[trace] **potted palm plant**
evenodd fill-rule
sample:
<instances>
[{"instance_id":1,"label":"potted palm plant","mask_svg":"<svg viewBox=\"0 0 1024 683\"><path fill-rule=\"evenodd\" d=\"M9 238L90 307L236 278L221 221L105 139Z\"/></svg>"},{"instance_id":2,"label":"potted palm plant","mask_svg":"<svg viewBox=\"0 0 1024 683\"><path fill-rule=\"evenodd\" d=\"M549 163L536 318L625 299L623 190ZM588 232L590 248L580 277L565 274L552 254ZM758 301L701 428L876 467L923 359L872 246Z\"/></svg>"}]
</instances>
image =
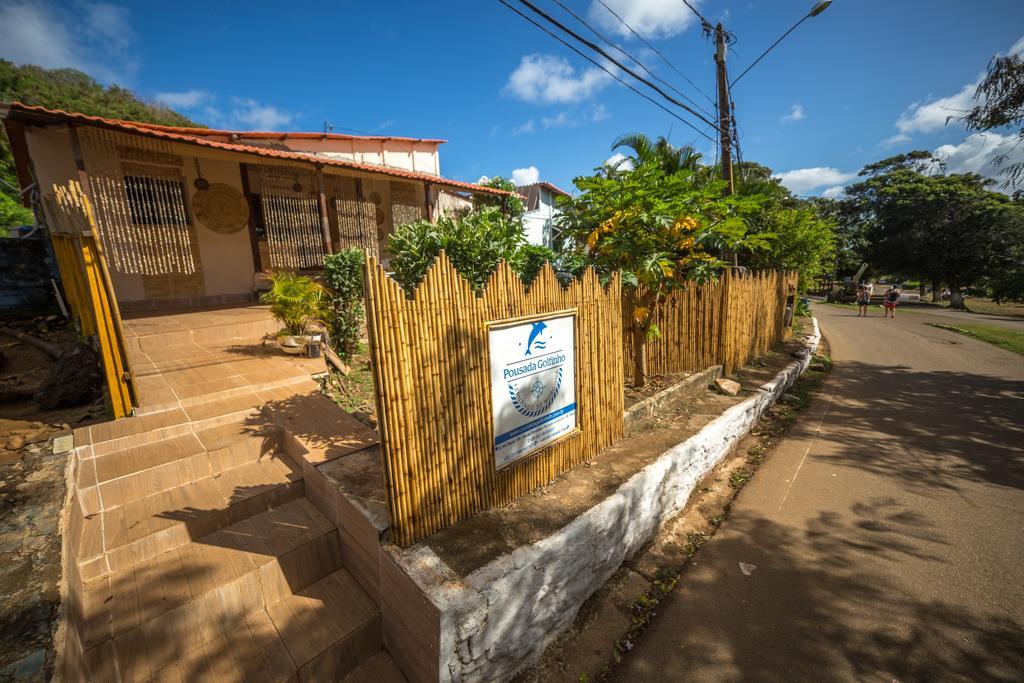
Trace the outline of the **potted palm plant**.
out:
<instances>
[{"instance_id":1,"label":"potted palm plant","mask_svg":"<svg viewBox=\"0 0 1024 683\"><path fill-rule=\"evenodd\" d=\"M320 321L323 307L324 289L320 284L307 277L284 271L275 271L270 274L271 288L261 295L261 301L270 305L270 313L283 325L277 336L283 352L292 355L297 355L303 352L308 345L319 343L320 335L312 333L314 325Z\"/></svg>"}]
</instances>

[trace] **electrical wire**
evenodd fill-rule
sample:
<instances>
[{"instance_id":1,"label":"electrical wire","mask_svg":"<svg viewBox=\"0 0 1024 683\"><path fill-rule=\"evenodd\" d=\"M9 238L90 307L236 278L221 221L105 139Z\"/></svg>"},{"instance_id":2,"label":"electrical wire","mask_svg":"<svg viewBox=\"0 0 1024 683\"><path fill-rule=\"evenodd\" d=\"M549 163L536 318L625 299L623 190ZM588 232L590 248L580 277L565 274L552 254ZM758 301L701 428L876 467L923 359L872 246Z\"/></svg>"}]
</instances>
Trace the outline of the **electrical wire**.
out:
<instances>
[{"instance_id":1,"label":"electrical wire","mask_svg":"<svg viewBox=\"0 0 1024 683\"><path fill-rule=\"evenodd\" d=\"M636 64L650 76L670 89L687 101L707 116L714 116L706 110L697 102L654 73L638 59L597 30L570 8L568 7L559 0L553 0L556 4L571 15L601 40Z\"/></svg>"},{"instance_id":2,"label":"electrical wire","mask_svg":"<svg viewBox=\"0 0 1024 683\"><path fill-rule=\"evenodd\" d=\"M712 104L714 104L714 100L701 89L700 87L684 74L652 44L628 24L624 19L602 0L597 1L647 47L651 50L674 71L692 86Z\"/></svg>"},{"instance_id":3,"label":"electrical wire","mask_svg":"<svg viewBox=\"0 0 1024 683\"><path fill-rule=\"evenodd\" d=\"M809 12L773 43L745 69L740 75L733 79L729 85L734 85L748 72L757 64L776 46L805 21L813 15Z\"/></svg>"},{"instance_id":4,"label":"electrical wire","mask_svg":"<svg viewBox=\"0 0 1024 683\"><path fill-rule=\"evenodd\" d=\"M642 97L675 118L679 120L685 125L696 131L705 138L712 142L716 142L716 140L676 113L653 98L639 90L621 78L595 59L550 30L512 5L506 0L497 0L502 4L582 57L604 71L610 76L636 94ZM710 127L717 129L715 125L711 123Z\"/></svg>"},{"instance_id":5,"label":"electrical wire","mask_svg":"<svg viewBox=\"0 0 1024 683\"><path fill-rule=\"evenodd\" d=\"M655 91L665 99L688 112L705 123L718 126L700 113L689 106L669 95L658 86L652 83L618 61L597 45L583 37L554 18L527 0L517 0L520 4L524 5L553 25L569 35L582 44L606 58L613 64L627 73L636 80Z\"/></svg>"}]
</instances>

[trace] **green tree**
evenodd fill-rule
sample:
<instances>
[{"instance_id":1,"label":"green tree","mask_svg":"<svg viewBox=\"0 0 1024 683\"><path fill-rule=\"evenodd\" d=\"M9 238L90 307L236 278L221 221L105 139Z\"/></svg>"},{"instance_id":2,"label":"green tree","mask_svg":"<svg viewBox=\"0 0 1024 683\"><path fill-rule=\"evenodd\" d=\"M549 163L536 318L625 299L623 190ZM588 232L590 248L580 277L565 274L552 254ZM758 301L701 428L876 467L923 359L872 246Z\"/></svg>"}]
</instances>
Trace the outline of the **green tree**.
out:
<instances>
[{"instance_id":1,"label":"green tree","mask_svg":"<svg viewBox=\"0 0 1024 683\"><path fill-rule=\"evenodd\" d=\"M835 223L820 216L818 210L809 201L796 208L772 207L764 210L758 220L770 226L773 236L764 249L755 250L746 257L745 263L756 269L780 269L798 271L801 290L806 291L810 284L832 270L835 264L836 246Z\"/></svg>"},{"instance_id":2,"label":"green tree","mask_svg":"<svg viewBox=\"0 0 1024 683\"><path fill-rule=\"evenodd\" d=\"M991 163L1000 168L1006 179L1003 184L1003 188L1018 188L1024 180L1024 161L1006 164L1010 153L1024 144L1024 58L1019 53L1003 56L996 56L989 63L986 75L979 84L975 93L976 105L961 119L971 131L988 131L1013 126L1020 126L1016 140L1010 149L995 157Z\"/></svg>"},{"instance_id":3,"label":"green tree","mask_svg":"<svg viewBox=\"0 0 1024 683\"><path fill-rule=\"evenodd\" d=\"M748 219L759 207L759 198L736 196L723 198L724 183L695 184L696 171L686 169L668 174L658 161L649 160L626 172L604 166L593 175L575 178L574 183L581 193L560 203L563 214L557 219L569 250L581 255L581 264L594 266L603 278L619 271L626 290L635 292L639 302L631 327L636 361L633 375L635 385L641 387L647 383L647 342L650 336L658 333L654 323L665 298L672 290L715 277L724 264L716 255L727 249L754 248L765 244L765 238L748 230Z\"/></svg>"},{"instance_id":4,"label":"green tree","mask_svg":"<svg viewBox=\"0 0 1024 683\"><path fill-rule=\"evenodd\" d=\"M659 167L663 172L669 175L681 171L698 171L701 167L702 155L691 146L674 146L664 136L653 140L643 133L630 133L618 137L612 144L612 152L624 148L629 149L632 153L626 156L633 166L652 165Z\"/></svg>"},{"instance_id":5,"label":"green tree","mask_svg":"<svg viewBox=\"0 0 1024 683\"><path fill-rule=\"evenodd\" d=\"M942 282L950 287L953 307L964 308L960 289L985 281L1004 260L1009 248L1024 239L1021 208L1005 195L986 189L992 181L976 174L946 174L942 164L929 153L918 151L869 164L860 174L866 179L847 188L847 216L862 225L868 244L868 256L873 266L888 272L930 281L935 289Z\"/></svg>"},{"instance_id":6,"label":"green tree","mask_svg":"<svg viewBox=\"0 0 1024 683\"><path fill-rule=\"evenodd\" d=\"M21 205L7 194L0 193L0 237L4 237L9 233L10 229L23 225L30 225L34 223L34 217L31 210Z\"/></svg>"},{"instance_id":7,"label":"green tree","mask_svg":"<svg viewBox=\"0 0 1024 683\"><path fill-rule=\"evenodd\" d=\"M501 196L481 194L474 194L472 199L474 207L477 211L486 206L495 206L501 208L508 218L521 226L521 219L526 207L520 194L518 194L516 185L512 181L501 176L494 176L481 183L484 186L506 191L511 194Z\"/></svg>"},{"instance_id":8,"label":"green tree","mask_svg":"<svg viewBox=\"0 0 1024 683\"><path fill-rule=\"evenodd\" d=\"M748 251L742 258L744 264L755 269L775 269L794 270L798 272L800 287L805 290L814 281L826 273L832 272L835 264L837 238L836 233L837 223L831 201L818 199L806 200L794 196L781 182L771 169L755 162L746 161L736 165L736 195L761 197L760 209L750 217L749 222L754 229L770 239L766 247Z\"/></svg>"},{"instance_id":9,"label":"green tree","mask_svg":"<svg viewBox=\"0 0 1024 683\"><path fill-rule=\"evenodd\" d=\"M195 127L199 125L171 109L142 101L130 91L117 85L104 87L85 73L72 69L46 69L33 65L19 65L0 59L0 102L17 102L79 112L91 115L140 121L166 125ZM0 191L12 196L16 194L17 180L10 148L5 132L0 137L0 181Z\"/></svg>"}]
</instances>

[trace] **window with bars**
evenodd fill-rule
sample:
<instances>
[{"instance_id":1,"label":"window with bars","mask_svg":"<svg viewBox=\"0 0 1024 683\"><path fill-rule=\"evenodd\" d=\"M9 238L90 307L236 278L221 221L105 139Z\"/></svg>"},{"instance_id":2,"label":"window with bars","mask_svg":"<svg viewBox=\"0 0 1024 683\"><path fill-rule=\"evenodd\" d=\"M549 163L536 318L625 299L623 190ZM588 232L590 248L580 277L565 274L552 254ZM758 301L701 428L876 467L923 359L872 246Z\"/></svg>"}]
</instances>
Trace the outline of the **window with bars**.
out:
<instances>
[{"instance_id":1,"label":"window with bars","mask_svg":"<svg viewBox=\"0 0 1024 683\"><path fill-rule=\"evenodd\" d=\"M137 175L125 175L124 182L131 222L135 225L190 225L191 221L185 199L185 189L183 180Z\"/></svg>"}]
</instances>

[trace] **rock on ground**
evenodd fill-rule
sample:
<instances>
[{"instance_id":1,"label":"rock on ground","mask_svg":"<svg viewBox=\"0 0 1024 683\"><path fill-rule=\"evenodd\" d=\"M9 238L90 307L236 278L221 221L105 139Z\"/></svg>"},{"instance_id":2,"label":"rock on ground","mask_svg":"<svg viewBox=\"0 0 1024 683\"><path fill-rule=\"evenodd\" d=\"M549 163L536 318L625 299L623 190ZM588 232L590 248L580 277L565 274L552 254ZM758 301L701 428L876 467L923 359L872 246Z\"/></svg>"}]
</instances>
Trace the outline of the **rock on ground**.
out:
<instances>
[{"instance_id":1,"label":"rock on ground","mask_svg":"<svg viewBox=\"0 0 1024 683\"><path fill-rule=\"evenodd\" d=\"M741 385L736 381L725 378L719 378L715 380L714 386L717 390L722 393L729 396L736 396L741 389Z\"/></svg>"}]
</instances>

